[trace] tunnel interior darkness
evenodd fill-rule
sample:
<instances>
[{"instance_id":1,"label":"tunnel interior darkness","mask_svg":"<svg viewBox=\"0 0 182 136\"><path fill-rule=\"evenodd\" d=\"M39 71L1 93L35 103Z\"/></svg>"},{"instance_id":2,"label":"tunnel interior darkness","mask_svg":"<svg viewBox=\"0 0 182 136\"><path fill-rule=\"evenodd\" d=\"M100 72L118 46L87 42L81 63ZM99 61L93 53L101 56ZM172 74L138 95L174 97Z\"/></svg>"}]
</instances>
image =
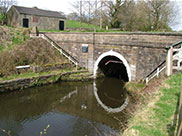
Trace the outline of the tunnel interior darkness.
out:
<instances>
[{"instance_id":1,"label":"tunnel interior darkness","mask_svg":"<svg viewBox=\"0 0 182 136\"><path fill-rule=\"evenodd\" d=\"M105 57L100 61L98 65L99 69L103 72L105 76L109 77L113 77L118 78L126 82L130 81L129 80L126 68L122 61L118 58L114 56L107 56Z\"/></svg>"}]
</instances>

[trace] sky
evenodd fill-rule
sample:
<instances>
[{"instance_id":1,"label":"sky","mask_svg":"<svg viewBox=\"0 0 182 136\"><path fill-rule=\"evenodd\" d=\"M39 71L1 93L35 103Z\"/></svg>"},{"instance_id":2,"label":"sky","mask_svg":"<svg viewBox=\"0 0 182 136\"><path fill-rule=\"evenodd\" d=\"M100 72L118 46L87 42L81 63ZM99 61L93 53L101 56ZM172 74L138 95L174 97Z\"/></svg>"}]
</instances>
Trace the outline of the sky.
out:
<instances>
[{"instance_id":1,"label":"sky","mask_svg":"<svg viewBox=\"0 0 182 136\"><path fill-rule=\"evenodd\" d=\"M17 0L18 2L18 4L16 5L28 7L33 7L35 6L41 9L51 10L56 11L61 11L65 13L66 14L68 14L72 12L71 7L71 3L77 0Z\"/></svg>"},{"instance_id":2,"label":"sky","mask_svg":"<svg viewBox=\"0 0 182 136\"><path fill-rule=\"evenodd\" d=\"M41 9L43 9L55 11L61 11L65 13L65 14L69 14L69 13L73 12L71 4L72 3L78 0L17 0L18 2L18 4L16 5L28 7L33 7L35 6ZM176 2L174 3L178 3L176 4L179 5L180 8L179 9L178 17L177 22L179 23L174 23L171 27L174 29L172 30L180 31L178 30L182 31L182 5L182 0L172 0Z\"/></svg>"}]
</instances>

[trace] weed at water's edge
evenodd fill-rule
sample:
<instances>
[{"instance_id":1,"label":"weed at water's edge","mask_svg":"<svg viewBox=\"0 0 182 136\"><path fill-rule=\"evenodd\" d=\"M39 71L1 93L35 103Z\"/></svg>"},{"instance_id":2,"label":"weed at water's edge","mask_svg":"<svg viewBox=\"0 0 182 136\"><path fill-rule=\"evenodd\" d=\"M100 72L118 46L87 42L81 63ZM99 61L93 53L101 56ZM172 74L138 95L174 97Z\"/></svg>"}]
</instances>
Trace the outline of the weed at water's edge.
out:
<instances>
[{"instance_id":1,"label":"weed at water's edge","mask_svg":"<svg viewBox=\"0 0 182 136\"><path fill-rule=\"evenodd\" d=\"M50 126L49 123L44 130L40 132L40 136L43 136L47 134L47 131Z\"/></svg>"}]
</instances>

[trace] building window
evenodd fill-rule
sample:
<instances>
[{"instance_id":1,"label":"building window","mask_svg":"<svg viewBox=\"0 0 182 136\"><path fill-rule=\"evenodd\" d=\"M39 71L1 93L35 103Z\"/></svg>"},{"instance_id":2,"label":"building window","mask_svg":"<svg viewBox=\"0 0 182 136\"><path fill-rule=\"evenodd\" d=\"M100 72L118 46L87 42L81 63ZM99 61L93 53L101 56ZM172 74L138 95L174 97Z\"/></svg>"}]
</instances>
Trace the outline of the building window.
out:
<instances>
[{"instance_id":1,"label":"building window","mask_svg":"<svg viewBox=\"0 0 182 136\"><path fill-rule=\"evenodd\" d=\"M33 21L34 23L38 23L38 16L33 16Z\"/></svg>"}]
</instances>

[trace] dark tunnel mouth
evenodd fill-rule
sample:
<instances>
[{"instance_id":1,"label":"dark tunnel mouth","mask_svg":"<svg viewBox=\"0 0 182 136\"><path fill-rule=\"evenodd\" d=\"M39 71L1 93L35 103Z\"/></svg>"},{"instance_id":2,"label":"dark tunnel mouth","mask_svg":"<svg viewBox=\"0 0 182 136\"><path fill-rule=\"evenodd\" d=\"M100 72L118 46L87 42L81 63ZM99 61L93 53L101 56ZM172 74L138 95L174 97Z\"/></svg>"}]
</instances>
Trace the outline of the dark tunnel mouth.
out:
<instances>
[{"instance_id":1,"label":"dark tunnel mouth","mask_svg":"<svg viewBox=\"0 0 182 136\"><path fill-rule=\"evenodd\" d=\"M126 67L123 62L123 61L118 58L119 57L113 56L107 56L103 58L101 58L103 59L99 62L98 67L103 73L106 77L111 77L118 78L126 82L130 81L129 80L129 79Z\"/></svg>"}]
</instances>

